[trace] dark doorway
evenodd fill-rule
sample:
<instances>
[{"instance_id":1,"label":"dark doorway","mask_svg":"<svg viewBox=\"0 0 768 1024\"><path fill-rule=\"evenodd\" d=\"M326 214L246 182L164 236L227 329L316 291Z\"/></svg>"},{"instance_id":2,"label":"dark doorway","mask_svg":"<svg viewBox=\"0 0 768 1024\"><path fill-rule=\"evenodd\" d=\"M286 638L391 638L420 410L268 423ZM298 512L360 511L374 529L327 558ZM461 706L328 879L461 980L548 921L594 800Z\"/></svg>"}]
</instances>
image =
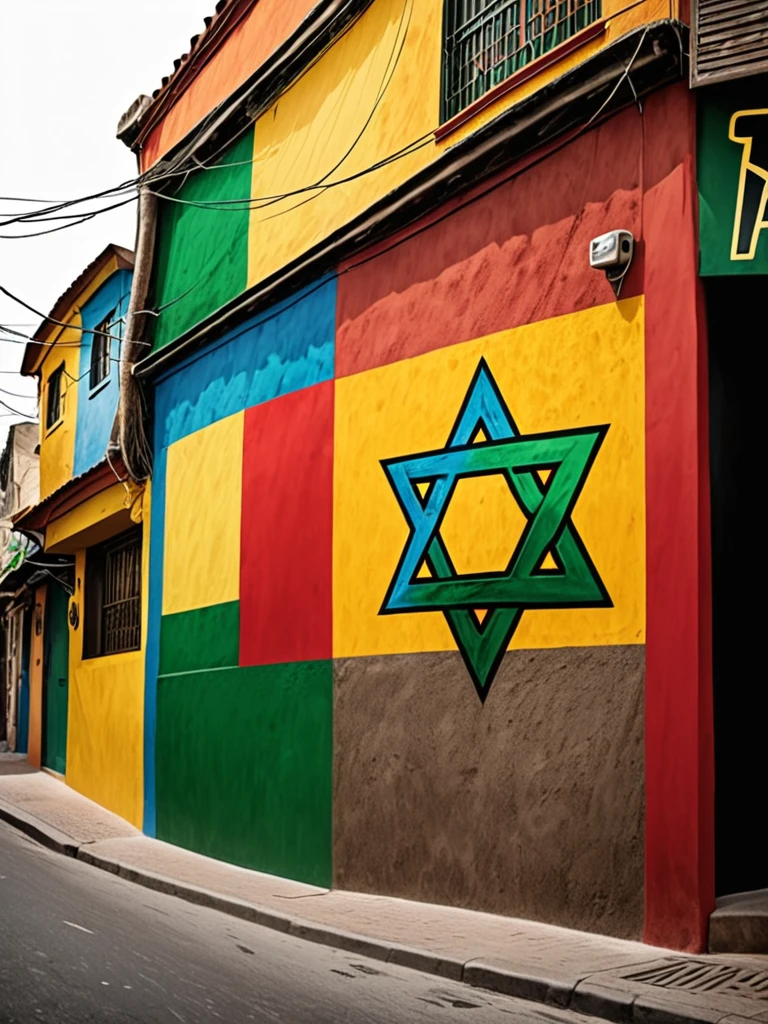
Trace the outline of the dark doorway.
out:
<instances>
[{"instance_id":1,"label":"dark doorway","mask_svg":"<svg viewBox=\"0 0 768 1024\"><path fill-rule=\"evenodd\" d=\"M768 855L763 838L766 794L768 790L768 685L761 637L768 639L763 580L762 533L766 522L761 472L766 462L764 449L766 396L762 371L766 277L734 277L705 279L710 357L710 446L711 456L715 770L716 785L715 824L716 890L718 896L768 887Z\"/></svg>"}]
</instances>

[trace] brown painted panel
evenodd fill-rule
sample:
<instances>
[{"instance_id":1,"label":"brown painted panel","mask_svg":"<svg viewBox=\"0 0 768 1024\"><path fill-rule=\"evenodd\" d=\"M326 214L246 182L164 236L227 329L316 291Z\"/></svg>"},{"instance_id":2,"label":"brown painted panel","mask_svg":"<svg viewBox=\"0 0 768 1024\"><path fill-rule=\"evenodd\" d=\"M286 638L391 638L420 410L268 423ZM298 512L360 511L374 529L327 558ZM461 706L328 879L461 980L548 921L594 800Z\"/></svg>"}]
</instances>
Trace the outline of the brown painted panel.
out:
<instances>
[{"instance_id":1,"label":"brown painted panel","mask_svg":"<svg viewBox=\"0 0 768 1024\"><path fill-rule=\"evenodd\" d=\"M334 836L334 886L467 907L639 939L643 925L643 856L644 788L643 728L644 650L643 646L513 651L506 655L487 703L481 706L456 652L338 660L335 665Z\"/></svg>"}]
</instances>

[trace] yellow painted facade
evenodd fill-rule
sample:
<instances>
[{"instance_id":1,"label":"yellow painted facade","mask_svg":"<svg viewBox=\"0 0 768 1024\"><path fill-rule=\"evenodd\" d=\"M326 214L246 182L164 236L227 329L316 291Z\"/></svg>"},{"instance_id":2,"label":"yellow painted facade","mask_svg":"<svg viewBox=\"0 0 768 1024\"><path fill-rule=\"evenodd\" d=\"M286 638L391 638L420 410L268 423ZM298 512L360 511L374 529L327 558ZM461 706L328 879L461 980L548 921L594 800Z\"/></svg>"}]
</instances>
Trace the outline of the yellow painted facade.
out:
<instances>
[{"instance_id":1,"label":"yellow painted facade","mask_svg":"<svg viewBox=\"0 0 768 1024\"><path fill-rule=\"evenodd\" d=\"M39 348L37 360L31 372L40 373L40 500L42 501L69 481L73 474L80 366L81 319L78 311L98 290L118 268L117 261L114 257L85 286L70 310L60 318L65 327L49 324L47 330L40 336L43 343ZM61 418L49 428L46 422L49 380L52 373L63 366L64 370L62 381Z\"/></svg>"},{"instance_id":2,"label":"yellow painted facade","mask_svg":"<svg viewBox=\"0 0 768 1024\"><path fill-rule=\"evenodd\" d=\"M288 88L256 122L251 197L276 197L300 189L302 193L277 200L269 198L252 210L250 223L248 284L253 286L314 246L435 160L445 149L633 29L658 19L678 16L678 0L603 0L603 33L511 89L437 143L433 135L440 123L443 0L376 0L359 19L295 84ZM414 145L415 149L370 173L366 170ZM334 186L363 171L362 176Z\"/></svg>"},{"instance_id":3,"label":"yellow painted facade","mask_svg":"<svg viewBox=\"0 0 768 1024\"><path fill-rule=\"evenodd\" d=\"M79 330L80 318L76 313L71 316L71 326L61 329L54 337L55 345L47 350L40 372L40 424L41 438L40 461L40 499L44 499L71 479L73 473L77 416L78 392L77 380L79 375L80 341L81 334ZM61 418L48 429L46 422L50 375L62 366L64 371L61 383Z\"/></svg>"},{"instance_id":4,"label":"yellow painted facade","mask_svg":"<svg viewBox=\"0 0 768 1024\"><path fill-rule=\"evenodd\" d=\"M78 418L78 381L81 376L82 321L80 312L116 272L124 270L130 253L112 247L111 255L107 249L68 291L68 307L52 315L65 326L53 322L39 331L25 356L25 371L39 377L41 511L44 533L45 552L74 556L74 594L69 601L70 611L75 604L79 614L75 625L69 619L68 690L66 732L66 783L138 827L142 825L145 650L148 608L149 488L139 497L113 478L104 489L61 514L57 510L77 497L80 481L71 484L74 472ZM87 549L130 528L139 519L143 524L142 610L142 642L140 650L83 659L83 645ZM42 638L33 636L32 693L29 734L31 759L40 762L46 711L43 689L45 651ZM47 425L48 396L51 376L62 366L61 414L57 422ZM46 507L44 501L56 492L55 502ZM91 466L98 484L98 466ZM45 587L38 592L44 603Z\"/></svg>"},{"instance_id":5,"label":"yellow painted facade","mask_svg":"<svg viewBox=\"0 0 768 1024\"><path fill-rule=\"evenodd\" d=\"M78 606L80 620L76 629L70 622L69 667L69 696L66 781L73 788L140 828L142 823L143 797L143 736L145 659L148 601L149 489L143 495L142 642L140 650L92 658L83 659L83 615L86 597L85 588L86 547L121 532L132 524L126 505L126 488L117 483L50 524L46 536L58 539L57 550L75 555L75 593L72 599Z\"/></svg>"},{"instance_id":6,"label":"yellow painted facade","mask_svg":"<svg viewBox=\"0 0 768 1024\"><path fill-rule=\"evenodd\" d=\"M172 614L237 600L240 594L240 521L242 498L242 472L244 413L238 413L192 434L173 444L168 450L163 599L163 614Z\"/></svg>"},{"instance_id":7,"label":"yellow painted facade","mask_svg":"<svg viewBox=\"0 0 768 1024\"><path fill-rule=\"evenodd\" d=\"M643 300L636 298L524 326L337 380L334 485L334 657L345 657L456 649L454 640L441 612L383 616L378 613L408 535L407 525L379 461L444 447L480 358L485 357L521 433L531 433L609 424L609 430L574 510L573 520L613 601L613 608L530 611L524 615L511 644L514 649L644 643L645 631L644 358ZM467 481L471 493L459 494L447 511L445 541L454 562L464 570L505 566L523 529L507 488L495 487L496 477Z\"/></svg>"}]
</instances>

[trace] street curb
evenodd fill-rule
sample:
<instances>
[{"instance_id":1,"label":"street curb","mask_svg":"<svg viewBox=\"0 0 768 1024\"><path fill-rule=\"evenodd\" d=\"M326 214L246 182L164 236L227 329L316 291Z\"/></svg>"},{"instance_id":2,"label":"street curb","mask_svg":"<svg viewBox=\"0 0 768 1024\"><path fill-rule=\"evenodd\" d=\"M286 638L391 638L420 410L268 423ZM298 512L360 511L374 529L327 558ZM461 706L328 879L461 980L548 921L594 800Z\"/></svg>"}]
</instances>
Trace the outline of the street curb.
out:
<instances>
[{"instance_id":1,"label":"street curb","mask_svg":"<svg viewBox=\"0 0 768 1024\"><path fill-rule=\"evenodd\" d=\"M53 851L73 858L77 857L79 846L71 837L40 820L16 808L0 803L0 820L4 821L35 840L42 845Z\"/></svg>"},{"instance_id":2,"label":"street curb","mask_svg":"<svg viewBox=\"0 0 768 1024\"><path fill-rule=\"evenodd\" d=\"M185 883L90 852L88 843L78 844L69 836L23 812L0 802L0 818L50 849L149 889L285 934L361 956L459 982L488 991L562 1009L568 1009L619 1024L711 1024L712 1016L701 1014L699 1008L680 1005L677 1001L664 1005L663 998L636 1007L636 995L600 984L602 971L597 971L572 981L506 969L473 957L465 961L308 921ZM733 1016L726 1019L736 1022L748 1019ZM726 1024L725 1016L718 1021Z\"/></svg>"}]
</instances>

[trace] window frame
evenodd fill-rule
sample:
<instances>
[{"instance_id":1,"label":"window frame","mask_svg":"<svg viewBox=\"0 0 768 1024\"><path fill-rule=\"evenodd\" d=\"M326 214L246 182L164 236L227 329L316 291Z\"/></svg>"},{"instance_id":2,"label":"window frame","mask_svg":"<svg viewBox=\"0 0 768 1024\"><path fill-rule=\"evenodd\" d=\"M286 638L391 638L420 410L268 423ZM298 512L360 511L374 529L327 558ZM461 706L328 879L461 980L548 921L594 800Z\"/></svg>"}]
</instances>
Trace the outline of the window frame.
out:
<instances>
[{"instance_id":1,"label":"window frame","mask_svg":"<svg viewBox=\"0 0 768 1024\"><path fill-rule=\"evenodd\" d=\"M100 391L111 380L112 362L112 344L114 333L114 318L117 312L115 307L99 322L91 336L91 354L89 372L89 398ZM103 370L103 376L99 376L95 381L95 370Z\"/></svg>"},{"instance_id":2,"label":"window frame","mask_svg":"<svg viewBox=\"0 0 768 1024\"><path fill-rule=\"evenodd\" d=\"M479 0L487 5L462 21L461 8L478 0L444 0L443 9L440 120L441 126L448 125L485 98L511 87L510 83L518 76L524 80L558 59L549 57L561 47L571 49L578 45L583 33L586 42L588 29L592 29L591 36L603 22L603 0ZM461 81L464 68L456 59L464 40L450 44L461 31L476 22L478 27L472 32L467 32L467 38L488 27L495 33L495 24L514 8L518 13L509 21L510 31L496 38L484 37L482 47L473 58L479 74L462 86ZM518 48L495 61L488 69L478 68L477 59L504 47L504 39L517 35ZM509 64L508 72L499 74L499 68ZM531 31L532 26L539 26L539 32ZM477 88L484 75L487 81Z\"/></svg>"},{"instance_id":3,"label":"window frame","mask_svg":"<svg viewBox=\"0 0 768 1024\"><path fill-rule=\"evenodd\" d=\"M47 433L51 432L62 422L64 414L64 404L63 381L66 362L62 361L48 376L46 382L45 409L45 424ZM53 419L51 415L54 393L51 389L55 381L56 389L56 415Z\"/></svg>"},{"instance_id":4,"label":"window frame","mask_svg":"<svg viewBox=\"0 0 768 1024\"><path fill-rule=\"evenodd\" d=\"M138 652L142 646L143 530L141 526L134 526L86 550L83 632L83 660ZM108 602L107 597L115 597L115 587L110 587L110 571L117 572L116 561L127 552L131 552L133 560L130 564L130 593ZM112 631L124 634L124 643L116 645L109 640L110 629L108 622L110 611L130 603L131 607L120 625L112 626Z\"/></svg>"}]
</instances>

